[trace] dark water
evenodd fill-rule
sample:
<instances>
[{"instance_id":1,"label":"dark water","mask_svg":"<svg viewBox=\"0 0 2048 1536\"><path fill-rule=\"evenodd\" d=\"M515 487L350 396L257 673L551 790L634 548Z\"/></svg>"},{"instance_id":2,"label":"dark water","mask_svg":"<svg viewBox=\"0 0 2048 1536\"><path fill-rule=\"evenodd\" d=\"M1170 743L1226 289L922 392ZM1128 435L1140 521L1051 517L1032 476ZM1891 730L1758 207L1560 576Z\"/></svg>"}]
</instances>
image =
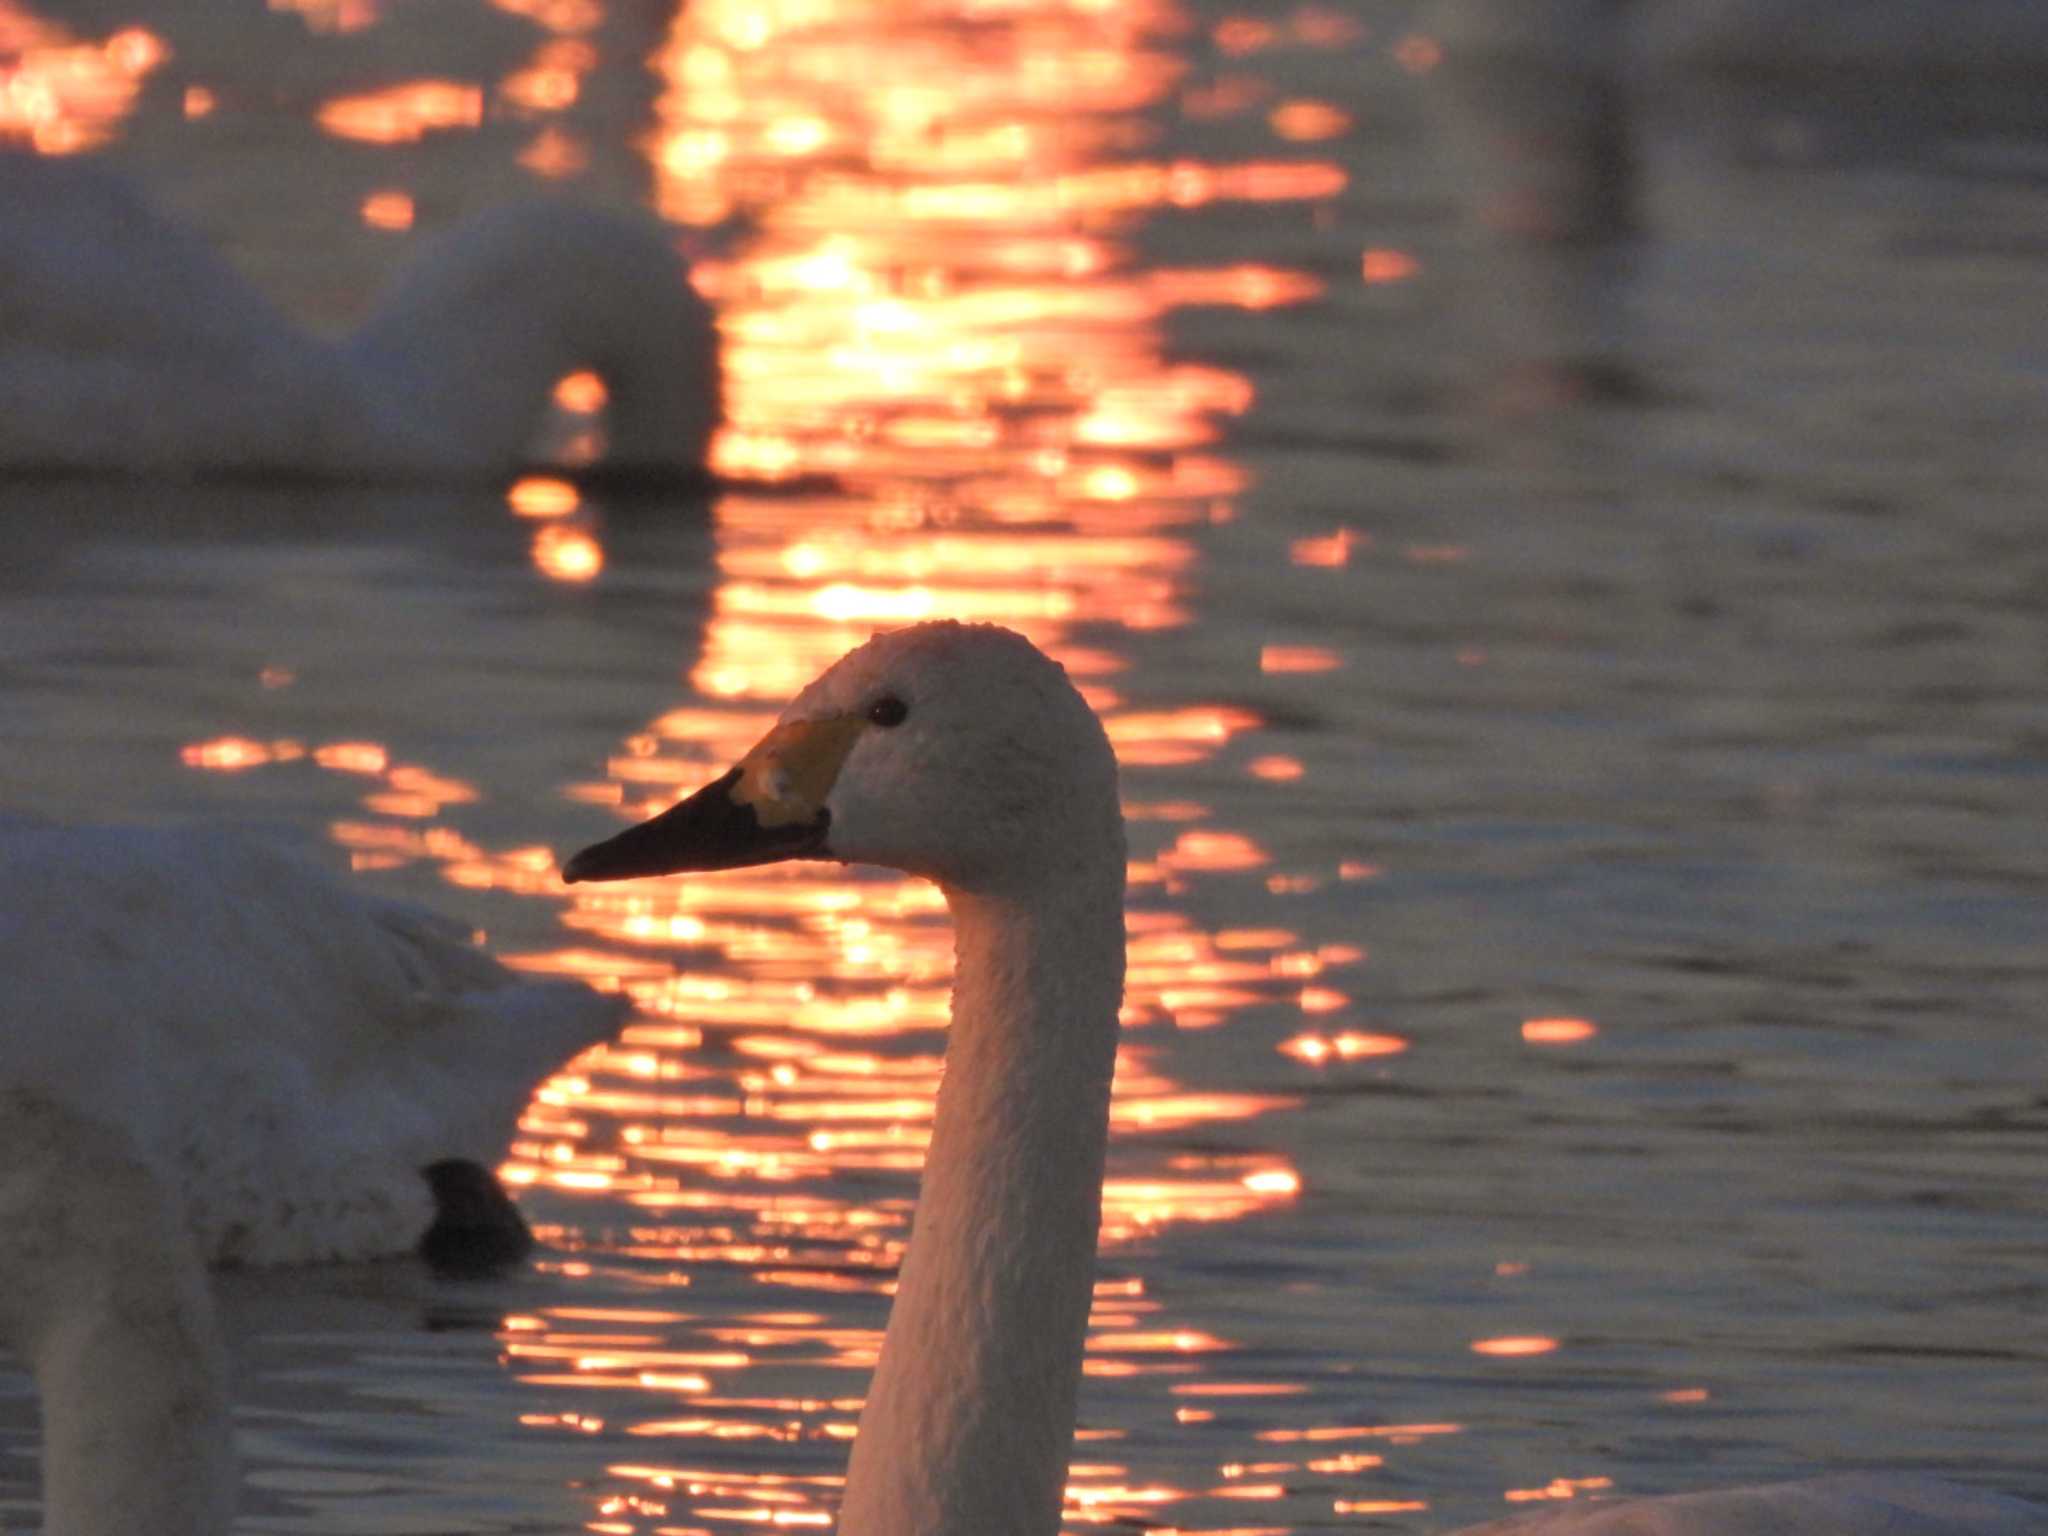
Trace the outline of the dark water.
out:
<instances>
[{"instance_id":1,"label":"dark water","mask_svg":"<svg viewBox=\"0 0 2048 1536\"><path fill-rule=\"evenodd\" d=\"M1523 64L1429 66L1398 6L1281 12L767 13L755 46L740 15L586 16L581 94L551 117L504 94L551 38L499 11L405 9L350 32L244 8L139 15L172 49L109 150L298 313L332 322L358 309L406 238L362 224L364 196L405 188L425 227L534 182L517 161L550 128L584 149L583 194L744 217L722 236L745 452L839 473L818 489L586 500L571 524L604 567L576 581L495 491L62 480L0 486L0 721L9 807L74 820L206 816L262 825L483 928L497 951L627 981L644 1005L633 1034L551 1087L515 1160L556 1251L531 1273L487 1288L434 1289L402 1266L231 1282L251 1531L718 1531L823 1520L882 1305L872 1232L901 1233L920 1112L865 1109L874 1079L928 1092L945 929L928 902L870 881L860 944L799 907L807 875L681 903L719 932L664 938L555 889L525 850L572 848L743 745L796 683L872 626L949 610L1021 625L1094 688L1127 763L1140 946L1072 1530L1113 1518L1194 1530L1437 1529L1499 1513L1509 1492L1655 1491L1846 1467L1903 1466L2048 1497L2048 1049L2048 559L2038 529L2048 490L2048 150L2010 102L1881 112L1882 91L1619 89ZM480 82L482 121L389 147L316 129L321 103L427 75ZM762 119L730 134L730 173L650 178L637 145L702 147L715 77L637 60L722 45ZM5 1502L31 1520L34 1426L24 1381L7 1378ZM195 767L188 747L231 739L301 749L236 773ZM849 1012L818 1019L784 998L816 965ZM803 1048L785 1082L757 1037L786 1013ZM1531 1043L1526 1020L1590 1022L1576 1044ZM853 1033L894 996L908 1012L889 1032ZM88 39L131 17L73 18ZM189 83L221 104L188 120Z\"/></svg>"}]
</instances>

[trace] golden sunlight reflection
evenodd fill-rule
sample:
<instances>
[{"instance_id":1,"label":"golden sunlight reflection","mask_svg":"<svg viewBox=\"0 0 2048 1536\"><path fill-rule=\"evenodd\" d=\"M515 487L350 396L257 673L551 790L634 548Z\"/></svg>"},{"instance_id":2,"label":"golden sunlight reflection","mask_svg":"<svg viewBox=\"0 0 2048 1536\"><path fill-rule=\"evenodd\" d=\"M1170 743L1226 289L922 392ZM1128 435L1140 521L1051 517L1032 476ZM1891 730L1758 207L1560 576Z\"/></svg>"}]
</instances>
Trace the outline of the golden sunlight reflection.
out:
<instances>
[{"instance_id":1,"label":"golden sunlight reflection","mask_svg":"<svg viewBox=\"0 0 2048 1536\"><path fill-rule=\"evenodd\" d=\"M1129 638L1187 625L1198 530L1227 513L1244 474L1216 451L1221 423L1251 405L1250 383L1234 372L1165 359L1162 320L1181 304L1267 308L1313 297L1316 279L1272 268L1144 272L1124 237L1155 210L1225 198L1315 198L1342 184L1327 164L1164 165L1121 158L1144 140L1129 114L1171 89L1179 64L1159 46L1164 11L1089 5L1019 7L962 27L913 12L840 16L828 0L765 6L717 0L685 8L658 60L672 85L651 150L664 212L697 223L743 214L757 233L704 275L724 332L729 424L715 452L727 474L827 480L832 490L727 493L714 504L716 583L690 697L624 740L599 780L568 791L625 819L655 813L742 755L803 683L875 628L944 615L1010 624L1059 658L1101 713L1127 772L1203 765L1262 724L1244 707L1127 703L1119 685ZM742 1270L767 1312L692 1335L705 1349L666 1349L634 1327L550 1319L506 1345L531 1378L659 1393L665 1406L629 1429L668 1456L616 1463L602 1528L824 1523L838 1482L711 1470L690 1448L734 1441L845 1441L880 1338L818 1299L888 1293L906 1239L941 1066L952 962L950 926L935 888L873 871L798 865L578 890L564 948L517 961L624 990L636 1009L619 1040L576 1061L538 1092L504 1173L515 1184L602 1193L635 1215L612 1233L554 1232L601 1263L636 1262L674 1295L706 1264ZM1272 855L1188 802L1136 803L1128 981L1088 1378L1130 1391L1200 1386L1228 1375L1233 1342L1171 1313L1118 1258L1174 1227L1238 1221L1301 1193L1299 1173L1228 1129L1293 1106L1289 1091L1179 1080L1173 1042L1255 1010L1336 1021L1328 1033L1356 1053L1344 996L1328 981L1363 952L1325 952L1284 928L1209 933L1173 903L1200 882L1267 879ZM1079 1529L1198 1499L1258 1500L1264 1484L1150 1486L1077 1462L1068 1518ZM519 887L532 869L453 858L449 879ZM526 517L561 510L562 493L528 486L513 501ZM852 1372L821 1392L804 1369Z\"/></svg>"},{"instance_id":2,"label":"golden sunlight reflection","mask_svg":"<svg viewBox=\"0 0 2048 1536\"><path fill-rule=\"evenodd\" d=\"M12 0L0 0L0 149L23 144L44 154L71 154L98 147L112 138L119 124L131 112L144 79L168 58L168 49L156 35L136 25L119 30L96 42L79 40L57 24L43 20Z\"/></svg>"},{"instance_id":3,"label":"golden sunlight reflection","mask_svg":"<svg viewBox=\"0 0 2048 1536\"><path fill-rule=\"evenodd\" d=\"M339 138L384 145L414 143L430 131L477 127L483 119L483 93L477 86L450 81L420 80L365 94L334 99L320 107L315 119L325 131Z\"/></svg>"},{"instance_id":4,"label":"golden sunlight reflection","mask_svg":"<svg viewBox=\"0 0 2048 1536\"><path fill-rule=\"evenodd\" d=\"M364 198L360 211L364 223L371 227L395 232L411 229L415 214L415 205L410 195L400 191L381 191Z\"/></svg>"},{"instance_id":5,"label":"golden sunlight reflection","mask_svg":"<svg viewBox=\"0 0 2048 1536\"><path fill-rule=\"evenodd\" d=\"M876 628L942 615L1017 627L1060 661L1102 716L1124 768L1131 841L1128 971L1087 1376L1120 1410L1082 1428L1070 1474L1067 1527L1283 1532L1301 1518L1300 1495L1373 1508L1384 1450L1459 1427L1341 1422L1301 1383L1247 1363L1238 1329L1155 1290L1149 1258L1175 1232L1225 1228L1313 1194L1266 1127L1340 1078L1392 1071L1408 1040L1375 1028L1355 998L1364 949L1311 934L1265 894L1372 876L1363 863L1305 872L1211 806L1295 793L1316 759L1272 750L1259 707L1133 681L1195 616L1204 530L1230 519L1247 474L1228 454L1229 423L1255 403L1252 381L1232 369L1168 356L1166 319L1187 305L1262 310L1315 298L1321 278L1271 265L1148 268L1139 237L1145 223L1223 201L1314 204L1341 191L1345 175L1317 146L1349 129L1342 111L1308 99L1270 100L1262 158L1217 164L1159 156L1148 112L1175 107L1188 22L1169 1L1025 0L964 8L842 6L839 0L692 0L651 60L664 90L646 150L667 217L745 230L699 273L721 321L729 421L713 452L730 485L712 503L713 572L702 641L674 698L659 700L566 796L620 822L658 812L744 754L803 683ZM871 870L804 864L575 888L555 942L505 957L523 972L579 977L633 1004L619 1037L566 1063L536 1091L501 1173L532 1196L551 1270L572 1283L502 1325L504 1355L536 1393L533 1432L605 1438L589 1530L643 1532L827 1527L909 1226L943 1058L953 945L942 898L931 885ZM358 869L427 865L469 892L564 899L550 849L485 847L443 818L485 792L380 742L223 735L184 748L194 769L341 775L357 805L330 828ZM586 0L495 0L546 28L549 40L492 91L429 80L327 102L319 120L330 134L389 145L507 114L544 119L578 99L597 7ZM612 575L576 484L536 475L506 491L541 579L606 587ZM1199 1434L1215 1454L1160 1475L1130 1451L1134 1415ZM1345 18L1308 6L1229 34L1250 53L1338 36ZM1257 675L1312 678L1347 665L1337 650L1280 637L1258 654ZM1341 527L1293 544L1297 564L1343 567L1368 541ZM556 391L571 415L602 408L602 386L573 374ZM1229 892L1253 918L1233 925L1206 915ZM759 1448L810 1447L815 1459L769 1462ZM1206 1031L1234 1055L1193 1050Z\"/></svg>"},{"instance_id":6,"label":"golden sunlight reflection","mask_svg":"<svg viewBox=\"0 0 2048 1536\"><path fill-rule=\"evenodd\" d=\"M347 34L360 31L376 24L381 18L383 8L381 0L267 0L267 9L279 12L296 12L302 16L308 28L317 33Z\"/></svg>"},{"instance_id":7,"label":"golden sunlight reflection","mask_svg":"<svg viewBox=\"0 0 2048 1536\"><path fill-rule=\"evenodd\" d=\"M661 211L684 223L743 219L750 236L699 271L723 332L728 424L713 452L721 472L792 487L726 492L713 505L715 584L688 695L638 729L570 797L632 819L656 812L742 755L803 683L875 629L942 615L1010 624L1058 658L1101 713L1130 779L1224 759L1263 722L1242 706L1126 699L1130 644L1190 624L1199 532L1229 515L1246 475L1218 446L1254 391L1238 372L1165 356L1164 319L1179 306L1270 308L1315 298L1319 279L1272 266L1146 270L1131 239L1144 219L1221 200L1316 201L1342 188L1343 172L1306 154L1226 165L1146 159L1142 111L1169 98L1181 74L1171 8L1038 0L958 17L821 0L708 0L684 8L655 61L667 85L649 148ZM743 1274L756 1310L682 1331L633 1317L538 1316L505 1338L528 1379L659 1399L616 1413L649 1450L616 1461L594 1530L826 1524L839 1480L736 1469L714 1449L730 1442L841 1443L852 1435L880 1312L850 1327L844 1301L888 1295L907 1235L942 1061L952 962L950 924L934 887L875 871L800 864L576 890L562 947L514 962L624 991L636 1009L619 1039L572 1062L538 1091L503 1174L517 1186L606 1196L610 1229L555 1228L565 1265L633 1266L656 1312L692 1295L706 1265ZM1158 1233L1243 1219L1301 1195L1300 1173L1241 1128L1294 1106L1305 1062L1275 1063L1268 1083L1183 1081L1175 1042L1249 1016L1313 1023L1337 1060L1399 1049L1358 1024L1339 978L1364 952L1308 942L1288 927L1208 931L1179 902L1203 884L1283 879L1267 849L1187 799L1135 794L1128 981L1088 1378L1180 1410L1238 1418L1232 1341L1149 1294L1139 1256ZM1089 1453L1124 1431L1084 1427L1070 1481L1069 1526L1080 1529L1206 1507L1190 1530L1254 1529L1214 1513L1277 1497L1272 1483L1188 1469L1168 1488ZM532 851L501 857L452 849L436 856L462 885L535 890ZM525 481L511 505L547 531L573 525L574 490ZM1273 671L1328 671L1342 658L1302 645L1273 650ZM1337 130L1333 118L1298 109L1281 117L1304 142ZM1248 771L1281 788L1307 769L1269 754Z\"/></svg>"},{"instance_id":8,"label":"golden sunlight reflection","mask_svg":"<svg viewBox=\"0 0 2048 1536\"><path fill-rule=\"evenodd\" d=\"M1571 1045L1583 1043L1599 1034L1598 1027L1590 1020L1574 1017L1531 1018L1522 1023L1520 1033L1526 1043L1538 1045Z\"/></svg>"},{"instance_id":9,"label":"golden sunlight reflection","mask_svg":"<svg viewBox=\"0 0 2048 1536\"><path fill-rule=\"evenodd\" d=\"M594 580L603 569L604 557L602 546L592 530L552 521L535 531L532 547L533 564L542 574L555 581L567 583L580 583Z\"/></svg>"}]
</instances>

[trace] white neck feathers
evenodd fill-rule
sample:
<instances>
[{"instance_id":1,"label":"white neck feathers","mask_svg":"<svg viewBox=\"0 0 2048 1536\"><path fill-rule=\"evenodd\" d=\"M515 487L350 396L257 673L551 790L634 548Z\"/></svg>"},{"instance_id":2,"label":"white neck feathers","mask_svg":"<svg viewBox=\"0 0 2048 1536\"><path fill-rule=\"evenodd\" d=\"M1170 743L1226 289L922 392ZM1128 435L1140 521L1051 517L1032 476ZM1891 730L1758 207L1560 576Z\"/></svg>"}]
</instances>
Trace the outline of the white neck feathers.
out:
<instances>
[{"instance_id":1,"label":"white neck feathers","mask_svg":"<svg viewBox=\"0 0 2048 1536\"><path fill-rule=\"evenodd\" d=\"M1034 901L949 892L957 950L952 1032L914 1224L881 1357L859 1425L839 1527L842 1536L1050 1536L1058 1527L1090 1303L1124 960L1121 838L1113 838L1100 875Z\"/></svg>"}]
</instances>

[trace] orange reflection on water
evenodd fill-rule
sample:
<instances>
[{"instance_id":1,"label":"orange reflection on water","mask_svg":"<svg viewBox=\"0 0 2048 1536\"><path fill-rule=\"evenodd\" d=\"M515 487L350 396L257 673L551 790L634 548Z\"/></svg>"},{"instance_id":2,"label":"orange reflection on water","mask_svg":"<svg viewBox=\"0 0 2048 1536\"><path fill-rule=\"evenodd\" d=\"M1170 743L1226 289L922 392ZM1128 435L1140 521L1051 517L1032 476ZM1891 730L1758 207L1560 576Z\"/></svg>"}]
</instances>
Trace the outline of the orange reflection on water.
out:
<instances>
[{"instance_id":1,"label":"orange reflection on water","mask_svg":"<svg viewBox=\"0 0 2048 1536\"><path fill-rule=\"evenodd\" d=\"M1590 1020L1574 1017L1526 1019L1521 1026L1521 1038L1527 1043L1541 1045L1568 1045L1582 1043L1598 1035L1598 1027Z\"/></svg>"},{"instance_id":2,"label":"orange reflection on water","mask_svg":"<svg viewBox=\"0 0 2048 1536\"><path fill-rule=\"evenodd\" d=\"M507 503L517 516L539 520L545 520L568 516L577 510L581 503L580 493L573 482L550 476L529 475L516 480L507 490Z\"/></svg>"},{"instance_id":3,"label":"orange reflection on water","mask_svg":"<svg viewBox=\"0 0 2048 1536\"><path fill-rule=\"evenodd\" d=\"M497 88L501 99L528 112L560 112L575 104L581 90L581 79L596 63L596 51L586 43L559 39L542 46L531 65L506 77Z\"/></svg>"},{"instance_id":4,"label":"orange reflection on water","mask_svg":"<svg viewBox=\"0 0 2048 1536\"><path fill-rule=\"evenodd\" d=\"M563 523L550 523L536 530L531 550L534 567L551 580L564 583L583 583L596 579L604 565L604 550L597 537L588 529Z\"/></svg>"},{"instance_id":5,"label":"orange reflection on water","mask_svg":"<svg viewBox=\"0 0 2048 1536\"><path fill-rule=\"evenodd\" d=\"M1522 1503L1572 1500L1586 1493L1597 1493L1612 1490L1612 1480L1604 1476L1580 1479L1555 1478L1542 1487L1505 1490L1503 1500L1512 1503Z\"/></svg>"},{"instance_id":6,"label":"orange reflection on water","mask_svg":"<svg viewBox=\"0 0 2048 1536\"><path fill-rule=\"evenodd\" d=\"M297 759L305 755L304 744L289 740L278 740L266 743L239 737L222 737L188 744L181 749L181 761L188 766L212 771L233 772Z\"/></svg>"},{"instance_id":7,"label":"orange reflection on water","mask_svg":"<svg viewBox=\"0 0 2048 1536\"><path fill-rule=\"evenodd\" d=\"M1260 671L1269 674L1318 673L1338 669L1342 664L1341 654L1327 647L1308 645L1264 645L1260 652Z\"/></svg>"},{"instance_id":8,"label":"orange reflection on water","mask_svg":"<svg viewBox=\"0 0 2048 1536\"><path fill-rule=\"evenodd\" d=\"M1268 121L1275 135L1288 141L1306 142L1336 138L1348 132L1351 126L1351 115L1332 104L1316 100L1294 99L1276 105L1268 115Z\"/></svg>"},{"instance_id":9,"label":"orange reflection on water","mask_svg":"<svg viewBox=\"0 0 2048 1536\"><path fill-rule=\"evenodd\" d=\"M406 192L386 191L370 194L361 205L361 215L365 224L375 228L396 231L408 230L412 225L415 213L414 201Z\"/></svg>"},{"instance_id":10,"label":"orange reflection on water","mask_svg":"<svg viewBox=\"0 0 2048 1536\"><path fill-rule=\"evenodd\" d=\"M1390 248L1377 247L1366 249L1361 260L1361 277L1367 285L1380 285L1406 281L1420 272L1420 262L1408 253Z\"/></svg>"},{"instance_id":11,"label":"orange reflection on water","mask_svg":"<svg viewBox=\"0 0 2048 1536\"><path fill-rule=\"evenodd\" d=\"M1335 568L1348 565L1353 551L1369 543L1369 539L1349 529L1340 529L1329 535L1297 540L1291 545L1290 552L1293 563L1301 566Z\"/></svg>"},{"instance_id":12,"label":"orange reflection on water","mask_svg":"<svg viewBox=\"0 0 2048 1536\"><path fill-rule=\"evenodd\" d=\"M1400 1054L1409 1049L1410 1041L1397 1035L1347 1031L1331 1036L1310 1033L1292 1038L1278 1047L1280 1052L1312 1065L1320 1066L1332 1062Z\"/></svg>"},{"instance_id":13,"label":"orange reflection on water","mask_svg":"<svg viewBox=\"0 0 2048 1536\"><path fill-rule=\"evenodd\" d=\"M1318 1426L1301 1430L1277 1429L1258 1432L1255 1438L1267 1443L1322 1443L1350 1439L1383 1439L1399 1443L1464 1433L1465 1426L1453 1423L1402 1423L1380 1425Z\"/></svg>"},{"instance_id":14,"label":"orange reflection on water","mask_svg":"<svg viewBox=\"0 0 2048 1536\"><path fill-rule=\"evenodd\" d=\"M1199 530L1228 519L1248 474L1227 456L1228 423L1255 403L1242 373L1170 358L1165 325L1179 307L1300 304L1323 291L1318 277L1261 263L1150 271L1141 258L1145 221L1221 200L1315 202L1342 189L1343 172L1306 151L1222 166L1154 154L1151 114L1179 88L1181 18L1162 0L933 8L845 6L838 0L692 0L653 60L666 88L649 152L663 213L697 225L739 214L745 232L697 274L719 311L729 422L714 453L722 472L784 482L716 497L708 615L684 693L648 713L569 797L623 819L656 813L743 754L797 689L876 627L947 614L1018 627L1059 659L1105 719L1133 792L1129 966L1102 1226L1110 1274L1097 1289L1087 1372L1186 1417L1256 1412L1257 1395L1228 1395L1235 1345L1145 1291L1149 1242L1175 1226L1238 1222L1298 1198L1303 1176L1257 1138L1302 1075L1254 1044L1247 1078L1191 1081L1176 1042L1259 1014L1366 1055L1341 974L1363 951L1308 940L1271 920L1211 933L1182 907L1189 892L1287 879L1265 847L1159 772L1210 766L1240 794L1247 760L1282 785L1293 771L1242 747L1264 722L1242 705L1138 693L1132 651L1193 620ZM575 889L562 945L509 957L524 972L578 976L628 997L634 1010L617 1038L566 1063L532 1098L503 1173L530 1194L552 1274L650 1297L647 1308L549 1309L507 1320L503 1348L521 1376L552 1391L603 1394L559 1428L636 1437L595 1498L593 1529L637 1533L827 1524L840 1480L731 1469L721 1446L823 1446L839 1466L909 1228L945 1046L953 938L934 887L874 871L798 865ZM431 860L466 890L560 894L546 849L489 850L431 820L441 784L386 757L363 763L363 813L333 829L359 864ZM1284 1469L1245 1460L1248 1476L1176 1473L1172 1487L1103 1460L1073 1468L1070 1524L1113 1524L1190 1499L1277 1500ZM567 481L527 480L508 495L550 579L599 578L603 560ZM329 105L326 127L386 143L476 121L482 98L417 88ZM492 93L493 113L551 115L580 93L581 51L539 53ZM499 0L576 43L591 19L551 0ZM1319 1456L1323 1477L1362 1473L1376 1458L1342 1444ZM573 377L556 397L573 414L603 403ZM1289 47L1317 25L1306 8L1272 26ZM1091 1454L1125 1430L1095 1423L1082 1434ZM1296 106L1277 115L1307 139L1319 125ZM1318 1425L1302 1436L1393 1433ZM1337 565L1363 540L1337 535Z\"/></svg>"},{"instance_id":15,"label":"orange reflection on water","mask_svg":"<svg viewBox=\"0 0 2048 1536\"><path fill-rule=\"evenodd\" d=\"M1560 1347L1560 1340L1545 1336L1506 1336L1475 1340L1468 1346L1473 1353L1489 1356L1509 1358L1537 1356L1553 1352Z\"/></svg>"},{"instance_id":16,"label":"orange reflection on water","mask_svg":"<svg viewBox=\"0 0 2048 1536\"><path fill-rule=\"evenodd\" d=\"M382 19L382 0L266 0L267 9L276 12L294 12L301 15L309 29L317 33L345 34L364 30Z\"/></svg>"},{"instance_id":17,"label":"orange reflection on water","mask_svg":"<svg viewBox=\"0 0 2048 1536\"><path fill-rule=\"evenodd\" d=\"M55 23L47 22L9 0L0 0L0 144L19 139L41 154L69 154L96 147L111 138L118 123L130 113L144 78L168 58L168 50L156 35L138 26L120 30L98 43L81 42Z\"/></svg>"},{"instance_id":18,"label":"orange reflection on water","mask_svg":"<svg viewBox=\"0 0 2048 1536\"><path fill-rule=\"evenodd\" d=\"M320 126L335 137L386 145L416 142L430 131L477 127L482 122L483 94L477 86L442 80L420 80L353 97L338 98L321 106L315 117Z\"/></svg>"}]
</instances>

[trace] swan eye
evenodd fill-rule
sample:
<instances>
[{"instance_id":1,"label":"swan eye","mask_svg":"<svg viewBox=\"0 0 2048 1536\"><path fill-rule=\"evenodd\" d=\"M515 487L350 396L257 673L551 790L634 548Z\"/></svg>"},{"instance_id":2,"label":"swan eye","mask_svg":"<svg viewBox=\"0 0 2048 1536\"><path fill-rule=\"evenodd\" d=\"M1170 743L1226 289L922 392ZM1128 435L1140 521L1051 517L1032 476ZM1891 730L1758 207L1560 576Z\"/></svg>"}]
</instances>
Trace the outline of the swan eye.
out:
<instances>
[{"instance_id":1,"label":"swan eye","mask_svg":"<svg viewBox=\"0 0 2048 1536\"><path fill-rule=\"evenodd\" d=\"M871 723L884 728L892 728L902 723L908 717L909 705L897 695L887 694L874 701L866 710L866 717Z\"/></svg>"}]
</instances>

